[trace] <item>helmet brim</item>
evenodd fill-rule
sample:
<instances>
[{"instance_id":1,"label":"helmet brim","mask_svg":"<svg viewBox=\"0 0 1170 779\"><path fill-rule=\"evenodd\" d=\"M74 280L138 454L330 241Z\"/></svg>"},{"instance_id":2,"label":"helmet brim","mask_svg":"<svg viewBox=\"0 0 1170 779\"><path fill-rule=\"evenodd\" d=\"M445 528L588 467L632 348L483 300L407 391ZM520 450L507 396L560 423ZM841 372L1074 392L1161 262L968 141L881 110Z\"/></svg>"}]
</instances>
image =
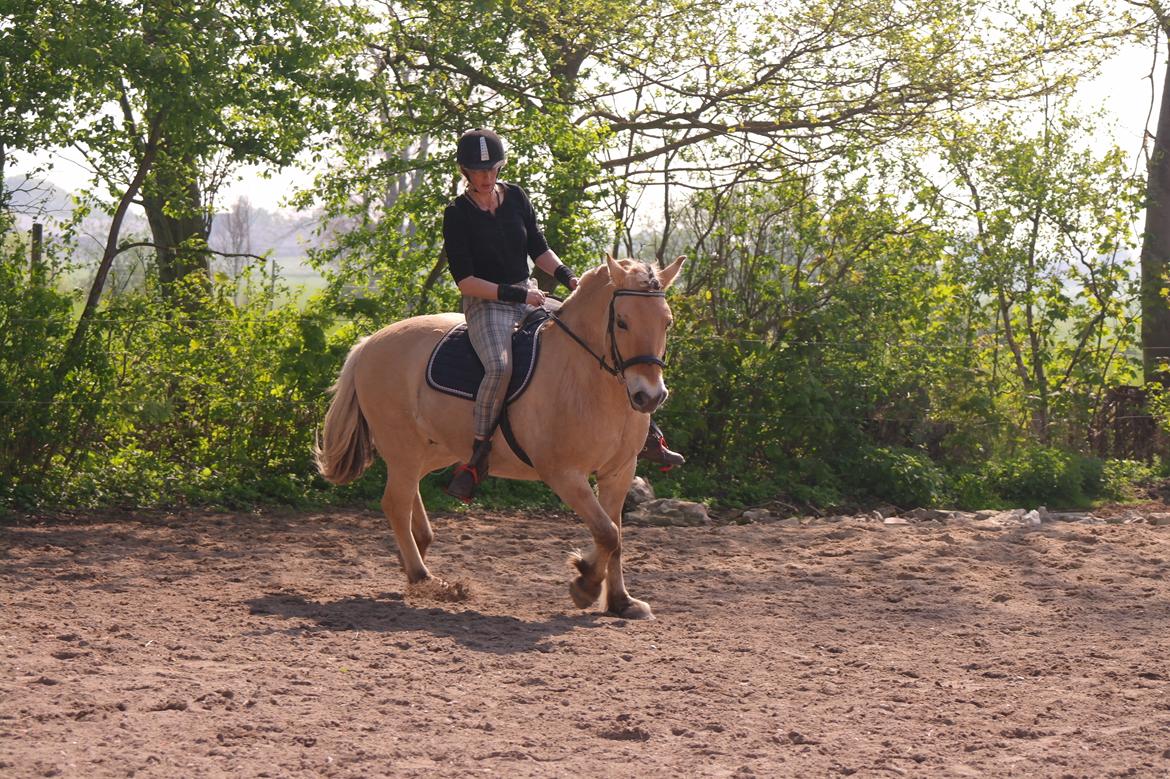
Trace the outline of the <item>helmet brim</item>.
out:
<instances>
[{"instance_id":1,"label":"helmet brim","mask_svg":"<svg viewBox=\"0 0 1170 779\"><path fill-rule=\"evenodd\" d=\"M499 160L497 161L476 161L471 163L459 162L460 166L469 170L489 170L495 168L502 167L506 160Z\"/></svg>"}]
</instances>

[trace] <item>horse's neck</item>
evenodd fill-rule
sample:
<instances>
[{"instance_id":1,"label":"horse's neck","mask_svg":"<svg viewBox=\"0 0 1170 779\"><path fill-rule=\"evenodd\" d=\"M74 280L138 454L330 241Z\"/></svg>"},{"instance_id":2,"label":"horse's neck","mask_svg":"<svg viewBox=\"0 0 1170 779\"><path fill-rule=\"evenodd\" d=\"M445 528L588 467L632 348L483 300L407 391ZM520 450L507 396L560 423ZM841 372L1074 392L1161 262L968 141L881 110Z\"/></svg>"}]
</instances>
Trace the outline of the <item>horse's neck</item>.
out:
<instances>
[{"instance_id":1,"label":"horse's neck","mask_svg":"<svg viewBox=\"0 0 1170 779\"><path fill-rule=\"evenodd\" d=\"M560 309L558 316L571 330L599 355L606 353L606 329L610 287L606 285L591 289L579 288Z\"/></svg>"},{"instance_id":2,"label":"horse's neck","mask_svg":"<svg viewBox=\"0 0 1170 779\"><path fill-rule=\"evenodd\" d=\"M599 366L598 362L559 328L553 328L552 337L546 347L547 355L541 358L551 394L560 399L561 408L571 419L591 425L603 424L607 427L620 426L627 415L633 413L624 386L619 379Z\"/></svg>"},{"instance_id":3,"label":"horse's neck","mask_svg":"<svg viewBox=\"0 0 1170 779\"><path fill-rule=\"evenodd\" d=\"M608 418L631 410L624 386L619 379L601 368L596 357L592 356L566 333L557 332L558 343L554 350L554 372L565 386L567 392L574 388L580 413L591 416L603 414ZM557 315L573 333L588 345L595 354L608 360L610 351L606 333L610 287L606 285L599 289L585 290L579 289ZM562 331L558 326L554 331Z\"/></svg>"}]
</instances>

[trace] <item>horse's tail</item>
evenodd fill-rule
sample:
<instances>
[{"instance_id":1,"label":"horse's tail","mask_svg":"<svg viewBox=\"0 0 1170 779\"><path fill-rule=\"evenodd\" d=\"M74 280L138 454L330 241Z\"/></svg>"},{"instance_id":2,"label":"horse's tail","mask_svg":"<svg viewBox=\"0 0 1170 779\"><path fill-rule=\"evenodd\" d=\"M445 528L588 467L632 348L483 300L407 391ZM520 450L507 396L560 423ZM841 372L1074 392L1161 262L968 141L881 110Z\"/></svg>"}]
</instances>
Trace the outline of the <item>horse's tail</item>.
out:
<instances>
[{"instance_id":1,"label":"horse's tail","mask_svg":"<svg viewBox=\"0 0 1170 779\"><path fill-rule=\"evenodd\" d=\"M323 433L314 444L313 453L317 469L324 478L335 485L349 483L361 475L371 464L373 457L373 446L368 424L359 405L354 379L355 365L365 338L351 349L336 383L330 388L333 398L325 417Z\"/></svg>"}]
</instances>

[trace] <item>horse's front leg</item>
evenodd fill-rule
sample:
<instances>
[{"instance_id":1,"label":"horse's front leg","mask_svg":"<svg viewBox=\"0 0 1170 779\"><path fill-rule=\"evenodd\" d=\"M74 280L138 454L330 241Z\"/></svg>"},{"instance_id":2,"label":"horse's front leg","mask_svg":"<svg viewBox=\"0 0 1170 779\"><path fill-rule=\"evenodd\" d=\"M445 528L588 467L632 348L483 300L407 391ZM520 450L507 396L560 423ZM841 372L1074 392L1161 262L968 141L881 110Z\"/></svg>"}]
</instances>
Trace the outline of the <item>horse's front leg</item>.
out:
<instances>
[{"instance_id":1,"label":"horse's front leg","mask_svg":"<svg viewBox=\"0 0 1170 779\"><path fill-rule=\"evenodd\" d=\"M620 544L620 530L596 498L585 473L560 472L542 475L543 479L564 502L584 520L594 539L594 549L586 555L575 554L571 562L580 573L570 585L570 594L577 607L584 609L594 604L600 596L610 560Z\"/></svg>"},{"instance_id":2,"label":"horse's front leg","mask_svg":"<svg viewBox=\"0 0 1170 779\"><path fill-rule=\"evenodd\" d=\"M424 561L429 547L433 541L434 535L423 501L416 487L411 516L411 533L415 540L420 556Z\"/></svg>"},{"instance_id":3,"label":"horse's front leg","mask_svg":"<svg viewBox=\"0 0 1170 779\"><path fill-rule=\"evenodd\" d=\"M635 472L636 458L632 458L629 462L609 472L599 472L598 477L599 502L618 529L618 545L609 560L606 576L606 608L608 612L629 619L654 619L649 603L631 597L626 588L622 568L622 545L621 530L623 505Z\"/></svg>"}]
</instances>

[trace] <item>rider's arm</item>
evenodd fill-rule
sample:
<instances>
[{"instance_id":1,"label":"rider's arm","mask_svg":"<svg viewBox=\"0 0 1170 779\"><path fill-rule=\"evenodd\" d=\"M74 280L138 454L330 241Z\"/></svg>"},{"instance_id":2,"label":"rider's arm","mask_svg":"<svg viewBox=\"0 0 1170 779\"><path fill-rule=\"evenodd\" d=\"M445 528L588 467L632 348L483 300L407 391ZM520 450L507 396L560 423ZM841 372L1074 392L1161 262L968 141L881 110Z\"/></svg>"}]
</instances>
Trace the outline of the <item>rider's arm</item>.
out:
<instances>
[{"instance_id":1,"label":"rider's arm","mask_svg":"<svg viewBox=\"0 0 1170 779\"><path fill-rule=\"evenodd\" d=\"M576 277L567 267L558 274L557 270L563 266L559 258L554 251L550 248L536 219L535 213L527 194L522 188L516 187L521 203L520 213L524 223L527 236L527 248L529 256L533 258L535 265L567 286L571 290L575 289L577 285Z\"/></svg>"},{"instance_id":2,"label":"rider's arm","mask_svg":"<svg viewBox=\"0 0 1170 779\"><path fill-rule=\"evenodd\" d=\"M568 286L571 291L577 287L577 278L568 269L569 279L567 283L564 278L556 275L557 269L563 265L554 251L550 248L539 256L534 259L536 266L550 275L555 277L560 281Z\"/></svg>"},{"instance_id":3,"label":"rider's arm","mask_svg":"<svg viewBox=\"0 0 1170 779\"><path fill-rule=\"evenodd\" d=\"M535 265L548 274L553 275L557 267L562 264L559 258L554 251L550 248L534 259Z\"/></svg>"},{"instance_id":4,"label":"rider's arm","mask_svg":"<svg viewBox=\"0 0 1170 779\"><path fill-rule=\"evenodd\" d=\"M444 251L446 255L448 267L457 285L464 294L485 298L486 294L463 291L463 282L473 277L474 264L471 249L466 218L454 202L445 209L443 223Z\"/></svg>"},{"instance_id":5,"label":"rider's arm","mask_svg":"<svg viewBox=\"0 0 1170 779\"><path fill-rule=\"evenodd\" d=\"M522 287L522 285L502 285L473 276L467 276L459 281L457 285L461 293L466 296L475 297L491 300L501 300L500 293L501 287ZM544 295L540 290L528 288L524 290L526 304L540 306L544 301Z\"/></svg>"},{"instance_id":6,"label":"rider's arm","mask_svg":"<svg viewBox=\"0 0 1170 779\"><path fill-rule=\"evenodd\" d=\"M462 295L492 300L498 300L498 284L472 275L463 278L456 283Z\"/></svg>"}]
</instances>

